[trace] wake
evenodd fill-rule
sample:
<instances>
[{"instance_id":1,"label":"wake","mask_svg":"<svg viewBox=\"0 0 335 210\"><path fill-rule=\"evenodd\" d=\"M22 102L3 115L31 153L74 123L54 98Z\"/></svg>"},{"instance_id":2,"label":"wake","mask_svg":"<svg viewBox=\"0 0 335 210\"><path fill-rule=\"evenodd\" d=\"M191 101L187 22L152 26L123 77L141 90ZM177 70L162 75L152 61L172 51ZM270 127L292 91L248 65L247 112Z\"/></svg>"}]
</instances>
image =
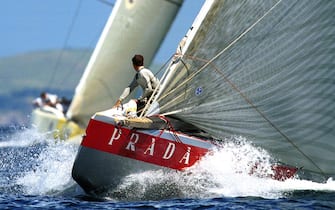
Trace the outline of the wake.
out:
<instances>
[{"instance_id":1,"label":"wake","mask_svg":"<svg viewBox=\"0 0 335 210\"><path fill-rule=\"evenodd\" d=\"M335 192L335 181L331 179L324 183L319 183L308 180L303 180L296 177L282 181L274 180L266 175L272 172L270 168L274 160L265 150L255 147L244 138L234 136L223 143L221 148L202 159L199 163L183 172L167 170L149 171L130 175L124 178L118 187L109 191L103 198L118 200L158 200L174 198L202 198L229 197L242 197L249 196L275 199L286 197L288 193L292 192L310 190L324 192ZM28 129L15 133L0 143L2 161L1 170L7 173L1 173L0 181L2 185L2 191L7 192L22 193L30 195L66 195L74 196L84 193L72 178L71 173L73 164L79 145L48 138L33 129ZM264 166L250 174L251 168L258 162Z\"/></svg>"},{"instance_id":2,"label":"wake","mask_svg":"<svg viewBox=\"0 0 335 210\"><path fill-rule=\"evenodd\" d=\"M149 171L137 174L133 174L125 178L118 188L110 191L106 196L111 199L126 200L157 200L175 198L202 198L229 197L245 197L250 196L271 199L276 199L285 197L292 192L297 191L309 190L316 191L335 191L335 181L330 179L325 183L319 183L307 180L302 180L297 176L293 178L282 181L275 180L266 175L272 173L271 166L274 160L265 150L252 146L244 137L232 137L220 149L202 159L197 165L183 172L177 171L166 171L162 170L156 171ZM255 163L262 163L262 168L251 175L250 171Z\"/></svg>"},{"instance_id":3,"label":"wake","mask_svg":"<svg viewBox=\"0 0 335 210\"><path fill-rule=\"evenodd\" d=\"M2 140L0 143L1 156L2 160L0 167L1 171L0 181L2 184L2 191L16 194L41 195L51 195L68 193L69 189L73 188L76 184L71 176L72 167L79 145L59 140L51 139L49 134L42 134L33 129L25 129L14 133Z\"/></svg>"}]
</instances>

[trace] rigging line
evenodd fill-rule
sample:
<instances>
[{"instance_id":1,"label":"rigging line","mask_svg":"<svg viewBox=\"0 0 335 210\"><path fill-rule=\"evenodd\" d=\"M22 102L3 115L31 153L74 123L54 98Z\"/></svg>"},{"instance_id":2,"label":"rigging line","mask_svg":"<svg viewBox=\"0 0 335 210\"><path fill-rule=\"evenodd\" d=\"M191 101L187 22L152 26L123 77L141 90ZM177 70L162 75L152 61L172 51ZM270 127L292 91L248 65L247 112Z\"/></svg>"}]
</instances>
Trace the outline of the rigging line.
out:
<instances>
[{"instance_id":1,"label":"rigging line","mask_svg":"<svg viewBox=\"0 0 335 210\"><path fill-rule=\"evenodd\" d=\"M220 72L226 81L227 82L246 100L246 102L250 104L261 116L281 135L298 151L316 167L324 177L326 175L325 174L321 168L308 156L301 150L300 150L298 146L294 144L292 140L285 134L269 119L266 116L262 111L258 109L248 97L239 90L237 86L225 77L221 71L220 71L214 66L213 61L216 59L231 47L237 42L246 34L252 29L263 19L282 1L280 0L277 3L271 7L265 14L254 23L241 34L232 42L225 48L215 56L211 59L207 61L202 59L202 61L208 62L197 71L191 75L188 79L183 82L177 87L181 87L182 84L184 84L192 79L209 65L213 65L216 70L216 71ZM174 91L173 90L166 94L172 94L170 93ZM191 58L193 57L189 56L187 57L193 59ZM177 88L173 89L176 90Z\"/></svg>"},{"instance_id":2,"label":"rigging line","mask_svg":"<svg viewBox=\"0 0 335 210\"><path fill-rule=\"evenodd\" d=\"M114 3L112 3L106 0L96 0L104 4L108 5L112 7L114 6Z\"/></svg>"},{"instance_id":3,"label":"rigging line","mask_svg":"<svg viewBox=\"0 0 335 210\"><path fill-rule=\"evenodd\" d=\"M170 70L171 72L171 67L178 63L181 60L185 67L188 71L189 70L188 68L182 59L181 59L182 55L182 48L185 44L185 40L187 37L187 35L186 35L179 44L175 53L171 55L169 59L167 61L164 66L169 62L170 62L168 67L167 67L165 72L162 77L160 81L160 84L163 80L164 81L168 79L166 78L169 74ZM160 95L159 92L155 97L154 99L158 100L158 99ZM161 87L162 90L165 87ZM175 69L174 67L173 69Z\"/></svg>"},{"instance_id":4,"label":"rigging line","mask_svg":"<svg viewBox=\"0 0 335 210\"><path fill-rule=\"evenodd\" d=\"M271 126L272 127L282 136L300 153L314 165L320 172L324 177L325 175L325 174L321 168L308 156L301 150L300 151L299 147L284 133L260 110L258 108L239 88L223 74L223 72L212 63L208 64L210 65L215 69L217 73L221 74L221 75L226 82L236 91L237 91L248 104L259 113L261 117L267 121ZM189 58L200 60L203 61L207 61L204 59L198 58L189 56Z\"/></svg>"},{"instance_id":5,"label":"rigging line","mask_svg":"<svg viewBox=\"0 0 335 210\"><path fill-rule=\"evenodd\" d=\"M155 77L156 76L163 70L166 65L167 67L167 63L168 65L170 61L174 56L175 55L171 55L169 59L161 66L157 73L155 73Z\"/></svg>"},{"instance_id":6,"label":"rigging line","mask_svg":"<svg viewBox=\"0 0 335 210\"><path fill-rule=\"evenodd\" d=\"M140 117L143 117L145 113L146 112L153 101L155 96L156 96L156 94L159 90L159 86L157 86L154 90L152 94L147 102L145 106L142 110L140 114ZM175 64L173 63L175 62L171 61L174 56L174 54L170 56L170 57L163 65L155 75L156 76L163 70L164 66L165 66L169 63L168 67L166 68L168 69L170 68L172 64ZM161 76L164 77L164 76L165 75ZM161 85L161 80L160 83Z\"/></svg>"},{"instance_id":7,"label":"rigging line","mask_svg":"<svg viewBox=\"0 0 335 210\"><path fill-rule=\"evenodd\" d=\"M210 61L207 60L201 60L205 62L204 66L200 67L199 70L196 71L192 73L187 77L189 78L182 81L184 82L181 82L173 89L166 93L165 93L164 97L168 96L169 95L178 90L178 88L179 88L186 84L202 71L203 71L206 66L208 66L208 63L206 63ZM182 65L185 65L186 64L184 60L182 59L178 60L181 61L182 61ZM186 56L186 58L188 58L192 59L192 57L190 56ZM190 68L186 68L187 71ZM187 66L188 65L184 66L187 67Z\"/></svg>"},{"instance_id":8,"label":"rigging line","mask_svg":"<svg viewBox=\"0 0 335 210\"><path fill-rule=\"evenodd\" d=\"M233 88L234 89L239 92L239 93L260 115L281 135L298 151L316 167L324 177L326 175L325 174L321 168L308 156L285 134L269 119L267 118L265 114L254 105L250 99L239 90L237 86L236 86L227 78L223 75L222 75L224 78ZM260 18L245 31L232 42L225 48L215 56L211 59L200 69L196 72L198 73L209 65L213 65L213 66L218 72L218 69L214 66L213 61L221 55L233 45L238 41L253 28L263 19L283 0L280 0L274 5Z\"/></svg>"},{"instance_id":9,"label":"rigging line","mask_svg":"<svg viewBox=\"0 0 335 210\"><path fill-rule=\"evenodd\" d=\"M68 33L67 32L66 36L62 49L58 55L55 65L53 69L53 71L48 84L49 85L53 83L55 78L55 74L59 67L60 62L62 57L63 57L64 51L64 50L66 47L71 34L74 27L74 25L77 19L81 6L82 0L79 0L78 5L77 5L75 13L72 19L72 21L69 28Z\"/></svg>"},{"instance_id":10,"label":"rigging line","mask_svg":"<svg viewBox=\"0 0 335 210\"><path fill-rule=\"evenodd\" d=\"M64 75L63 80L62 78L61 83L60 85L64 85L66 81L69 81L69 77L70 79L73 74L81 73L80 74L84 73L83 72L83 67L84 69L87 64L87 61L90 57L91 53L92 54L91 50L82 50L78 53L80 53L76 59L76 62L73 62L73 63L69 69L71 69L71 71L68 71L68 73ZM80 71L82 72L77 72ZM73 82L72 80L71 82Z\"/></svg>"},{"instance_id":11,"label":"rigging line","mask_svg":"<svg viewBox=\"0 0 335 210\"><path fill-rule=\"evenodd\" d=\"M71 69L78 69L75 67L81 66L79 65L84 64L84 71L90 58L94 50L95 49L91 50L91 49L81 53L81 56L78 56L77 62L73 64ZM104 28L104 24L99 30L99 32L95 34L97 35L89 42L88 46L95 46ZM74 71L69 71L68 74L67 73L62 81L66 81L67 78L71 78L70 77L72 73L73 75ZM110 5L113 7L115 5L111 3Z\"/></svg>"},{"instance_id":12,"label":"rigging line","mask_svg":"<svg viewBox=\"0 0 335 210\"><path fill-rule=\"evenodd\" d=\"M180 61L186 70L187 74L187 78L188 77L190 76L189 72L189 68L186 63L185 63L183 59L179 58L177 58L178 63ZM187 83L186 86L184 89L184 94L182 94L178 96L175 97L173 101L170 101L171 104L172 103L177 99L183 97L185 98L183 99L185 99L187 92ZM182 85L179 85L175 88L161 97L162 98L164 98L170 94L172 94L174 90L176 90L184 84L183 82ZM164 107L168 105L170 103L165 103L167 104L161 105L161 107ZM175 61L172 62L176 63ZM167 113L166 115L168 115Z\"/></svg>"},{"instance_id":13,"label":"rigging line","mask_svg":"<svg viewBox=\"0 0 335 210\"><path fill-rule=\"evenodd\" d=\"M242 33L226 47L224 49L211 59L209 60L208 65L214 61L214 60L220 56L232 46L236 43L243 37L248 33L261 21L276 7L280 4L282 0L279 0L278 2L271 7L268 11L264 13L262 17L261 17L248 28ZM205 64L204 69L206 66Z\"/></svg>"},{"instance_id":14,"label":"rigging line","mask_svg":"<svg viewBox=\"0 0 335 210\"><path fill-rule=\"evenodd\" d=\"M185 62L183 62L185 61L181 59L181 61L186 70L186 71L189 77L189 69ZM185 91L184 92L186 98L187 89L188 87L186 83L185 85L185 89L184 87Z\"/></svg>"},{"instance_id":15,"label":"rigging line","mask_svg":"<svg viewBox=\"0 0 335 210\"><path fill-rule=\"evenodd\" d=\"M182 86L184 84L185 84L192 79L202 71L216 59L229 49L243 37L249 32L262 20L282 1L283 0L279 0L276 4L271 7L266 13L264 13L262 17L261 17L250 26L234 40L226 47L220 52L211 59L207 61L207 59L205 65L202 66L199 70L194 72L187 80L185 80L181 83L175 89ZM172 89L172 91L166 94L167 95L172 93L173 91Z\"/></svg>"},{"instance_id":16,"label":"rigging line","mask_svg":"<svg viewBox=\"0 0 335 210\"><path fill-rule=\"evenodd\" d=\"M204 64L206 65L203 66L198 70L193 73L192 74L187 80L185 80L176 87L175 90L179 87L180 87L184 84L185 84L192 79L202 71L216 59L229 49L243 37L249 32L275 8L280 4L282 0L280 0L277 2L266 12L256 21L250 26L234 40L220 52L211 59ZM170 92L165 95L167 95L171 94L174 90L171 90Z\"/></svg>"},{"instance_id":17,"label":"rigging line","mask_svg":"<svg viewBox=\"0 0 335 210\"><path fill-rule=\"evenodd\" d=\"M233 89L238 92L245 101L255 110L259 113L261 117L267 121L280 135L284 137L284 139L288 142L300 153L316 167L324 177L325 175L325 174L321 168L307 155L284 133L256 106L238 87L223 74L223 72L212 63L208 60L195 57L191 56L188 56L188 58L201 61L206 62L211 66L215 69L216 72L220 74L223 78L232 88ZM175 112L170 112L172 113L165 113L165 115L173 114ZM196 75L191 75L194 76Z\"/></svg>"},{"instance_id":18,"label":"rigging line","mask_svg":"<svg viewBox=\"0 0 335 210\"><path fill-rule=\"evenodd\" d=\"M294 143L288 136L284 133L269 119L267 117L261 110L259 110L257 106L253 104L253 102L231 81L224 75L222 71L213 64L213 59L209 60L199 58L191 56L187 56L188 58L205 62L207 62L205 66L211 65L216 71L217 72L221 74L221 75L228 84L236 91L242 96L247 103L251 105L251 107L257 111L263 119L265 119L279 134L283 136L286 141L290 143L292 146L308 160L318 169L323 176L325 176L325 174L321 168L307 155L295 144ZM201 71L199 70L203 70L204 67L203 67L197 71L195 75L192 75L193 77Z\"/></svg>"},{"instance_id":19,"label":"rigging line","mask_svg":"<svg viewBox=\"0 0 335 210\"><path fill-rule=\"evenodd\" d=\"M212 63L211 62L211 66L215 69L216 72L220 74L223 78L234 90L238 92L245 101L255 110L259 113L261 117L267 121L280 135L284 137L284 139L288 142L299 152L307 159L320 171L323 176L325 176L325 174L319 166L307 155L289 138L291 137L289 137L276 126L266 115L266 114L261 111L238 87L230 80L225 76L223 72Z\"/></svg>"}]
</instances>

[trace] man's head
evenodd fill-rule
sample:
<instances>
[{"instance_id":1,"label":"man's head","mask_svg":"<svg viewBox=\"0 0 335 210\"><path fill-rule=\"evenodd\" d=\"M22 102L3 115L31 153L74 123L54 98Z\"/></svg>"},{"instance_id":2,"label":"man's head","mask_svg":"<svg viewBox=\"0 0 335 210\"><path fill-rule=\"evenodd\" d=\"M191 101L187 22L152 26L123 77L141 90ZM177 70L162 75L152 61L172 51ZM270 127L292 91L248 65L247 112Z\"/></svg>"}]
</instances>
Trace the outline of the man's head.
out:
<instances>
[{"instance_id":1,"label":"man's head","mask_svg":"<svg viewBox=\"0 0 335 210\"><path fill-rule=\"evenodd\" d=\"M134 66L143 66L144 64L144 59L142 55L137 54L133 56L135 57L132 58L132 62Z\"/></svg>"},{"instance_id":2,"label":"man's head","mask_svg":"<svg viewBox=\"0 0 335 210\"><path fill-rule=\"evenodd\" d=\"M42 99L46 99L46 94L47 96L46 92L42 92L41 91L40 96Z\"/></svg>"}]
</instances>

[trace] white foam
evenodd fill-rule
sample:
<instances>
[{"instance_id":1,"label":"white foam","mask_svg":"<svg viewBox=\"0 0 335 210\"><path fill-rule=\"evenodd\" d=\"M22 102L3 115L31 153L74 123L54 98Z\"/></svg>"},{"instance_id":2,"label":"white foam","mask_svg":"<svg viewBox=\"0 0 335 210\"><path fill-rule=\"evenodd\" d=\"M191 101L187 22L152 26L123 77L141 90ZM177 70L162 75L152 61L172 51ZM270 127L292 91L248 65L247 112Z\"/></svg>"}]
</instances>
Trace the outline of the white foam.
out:
<instances>
[{"instance_id":1,"label":"white foam","mask_svg":"<svg viewBox=\"0 0 335 210\"><path fill-rule=\"evenodd\" d=\"M285 196L287 192L302 190L329 191L335 191L335 181L330 179L325 183L318 183L306 180L300 180L296 178L283 181L277 181L265 176L271 173L270 167L272 160L271 156L265 151L259 148L252 146L246 139L239 137L234 137L222 145L222 148L204 158L195 166L183 172L175 171L148 171L141 173L127 176L117 189L114 189L111 193L111 197L123 195L122 199L151 199L149 200L165 199L170 197L187 198L200 198L252 196L277 199ZM43 142L46 144L42 152L36 155L34 166L15 180L15 184L20 185L26 194L35 195L43 195L66 191L67 189L75 184L71 176L71 172L74 160L79 146L62 141L56 141L53 139L45 139L45 136L37 133L36 131L28 129L13 135L8 141L3 142L1 146L6 147L10 146L17 147L29 146L37 142ZM259 164L263 165L253 175L249 175L251 170L255 164Z\"/></svg>"},{"instance_id":2,"label":"white foam","mask_svg":"<svg viewBox=\"0 0 335 210\"><path fill-rule=\"evenodd\" d=\"M62 141L56 141L53 139L49 139L48 143L45 149L41 152L36 160L36 166L29 171L25 173L20 177L16 180L16 184L22 186L25 193L33 195L40 195L56 193L64 191L75 184L75 183L71 176L71 172L76 153L77 153L78 145L73 144Z\"/></svg>"},{"instance_id":3,"label":"white foam","mask_svg":"<svg viewBox=\"0 0 335 210\"><path fill-rule=\"evenodd\" d=\"M267 152L259 148L254 147L243 138L234 136L234 140L230 139L229 143L223 144L221 149L206 157L195 166L184 172L170 171L171 172L155 171L149 171L142 173L132 175L125 178L124 181L115 192L123 192L127 199L158 199L162 197L159 193L165 196L195 198L218 197L228 197L251 196L275 199L285 197L288 192L300 190L335 191L335 182L331 179L326 183L320 183L294 178L283 181L278 181L267 176L272 173L271 166L273 160ZM256 163L263 166L251 176L250 171ZM148 192L156 193L156 198L149 197L147 195L154 196ZM169 195L168 193L169 189L173 189ZM112 193L111 196L116 195Z\"/></svg>"},{"instance_id":4,"label":"white foam","mask_svg":"<svg viewBox=\"0 0 335 210\"><path fill-rule=\"evenodd\" d=\"M19 130L15 133L9 136L8 140L2 141L0 143L0 148L11 147L25 147L33 145L37 143L41 143L46 142L47 138L46 139L47 134L42 134L36 131L36 129L32 128L31 129L27 129Z\"/></svg>"}]
</instances>

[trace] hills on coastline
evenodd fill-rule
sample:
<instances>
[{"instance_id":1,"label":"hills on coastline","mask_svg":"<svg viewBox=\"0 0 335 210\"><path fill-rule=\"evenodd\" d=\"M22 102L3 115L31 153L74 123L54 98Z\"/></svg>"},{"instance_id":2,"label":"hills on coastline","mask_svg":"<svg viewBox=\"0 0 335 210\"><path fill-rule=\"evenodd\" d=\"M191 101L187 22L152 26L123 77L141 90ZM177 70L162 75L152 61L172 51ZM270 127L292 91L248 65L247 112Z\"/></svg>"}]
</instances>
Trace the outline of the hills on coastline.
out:
<instances>
[{"instance_id":1,"label":"hills on coastline","mask_svg":"<svg viewBox=\"0 0 335 210\"><path fill-rule=\"evenodd\" d=\"M64 96L68 98L72 97L76 86L80 79L92 52L92 49L69 49L65 50L53 50L33 52L12 56L0 58L0 117L0 126L16 124L29 126L30 114L32 110L32 103L33 99L39 96L42 91L54 93L61 97Z\"/></svg>"},{"instance_id":2,"label":"hills on coastline","mask_svg":"<svg viewBox=\"0 0 335 210\"><path fill-rule=\"evenodd\" d=\"M93 51L93 49L67 49L65 50L51 50L32 52L6 57L0 57L0 126L17 125L22 125L30 127L30 116L32 109L32 101L39 96L42 91L46 91L51 93L56 94L60 97L72 98L76 87L83 73ZM152 71L158 70L162 70L160 64L151 64Z\"/></svg>"}]
</instances>

